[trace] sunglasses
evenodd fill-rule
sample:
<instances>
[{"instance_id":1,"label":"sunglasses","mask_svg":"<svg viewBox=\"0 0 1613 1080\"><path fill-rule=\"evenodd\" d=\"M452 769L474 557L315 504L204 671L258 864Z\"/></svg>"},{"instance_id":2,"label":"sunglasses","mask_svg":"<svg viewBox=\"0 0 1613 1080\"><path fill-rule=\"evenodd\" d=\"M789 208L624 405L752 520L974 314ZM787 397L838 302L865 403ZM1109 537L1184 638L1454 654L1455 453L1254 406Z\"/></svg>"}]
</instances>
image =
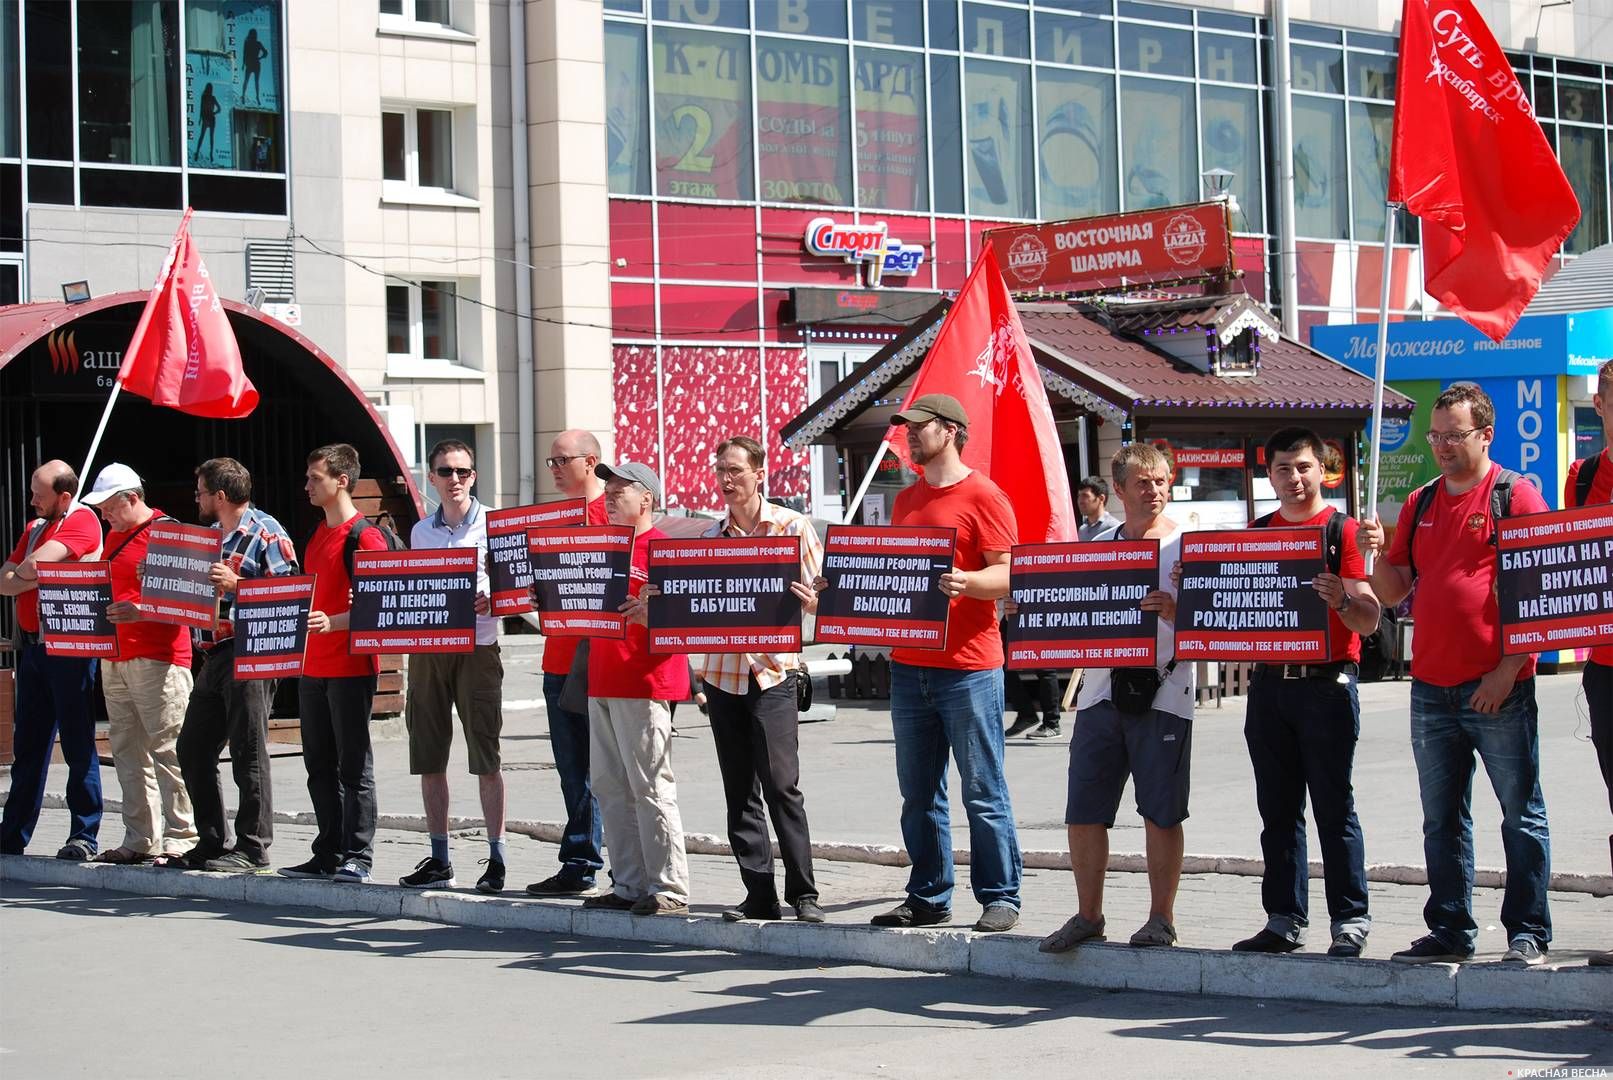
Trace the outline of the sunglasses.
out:
<instances>
[{"instance_id":1,"label":"sunglasses","mask_svg":"<svg viewBox=\"0 0 1613 1080\"><path fill-rule=\"evenodd\" d=\"M446 466L440 466L435 469L436 475L443 478L447 478L456 477L462 480L469 479L475 472L475 468L458 468Z\"/></svg>"}]
</instances>

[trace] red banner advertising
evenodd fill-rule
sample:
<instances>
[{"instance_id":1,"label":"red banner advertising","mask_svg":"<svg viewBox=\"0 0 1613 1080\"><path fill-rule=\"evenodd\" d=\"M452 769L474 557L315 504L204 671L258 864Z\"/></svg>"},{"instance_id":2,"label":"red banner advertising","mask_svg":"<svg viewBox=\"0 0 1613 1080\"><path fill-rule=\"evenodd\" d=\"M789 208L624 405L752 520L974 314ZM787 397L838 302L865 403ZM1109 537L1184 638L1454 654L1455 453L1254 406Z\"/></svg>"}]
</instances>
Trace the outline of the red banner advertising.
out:
<instances>
[{"instance_id":1,"label":"red banner advertising","mask_svg":"<svg viewBox=\"0 0 1613 1080\"><path fill-rule=\"evenodd\" d=\"M161 522L148 526L149 539L138 606L144 618L154 621L190 626L212 630L217 617L218 591L207 579L212 565L220 559L222 535L214 528L173 522Z\"/></svg>"},{"instance_id":2,"label":"red banner advertising","mask_svg":"<svg viewBox=\"0 0 1613 1080\"><path fill-rule=\"evenodd\" d=\"M1189 532L1181 541L1182 578L1177 602L1175 652L1179 660L1220 660L1285 664L1326 663L1330 655L1328 609L1312 583L1317 574L1326 571L1323 530L1315 528L1266 528L1247 530Z\"/></svg>"},{"instance_id":3,"label":"red banner advertising","mask_svg":"<svg viewBox=\"0 0 1613 1080\"><path fill-rule=\"evenodd\" d=\"M1499 566L1497 585L1504 654L1524 654L1550 650L1588 648L1613 642L1613 505L1599 505L1504 519L1498 524Z\"/></svg>"},{"instance_id":4,"label":"red banner advertising","mask_svg":"<svg viewBox=\"0 0 1613 1080\"><path fill-rule=\"evenodd\" d=\"M1007 668L1029 670L1089 667L1156 667L1157 613L1141 610L1140 603L1159 583L1159 541L1148 541L1074 542L1015 546L1011 552L1010 595L1017 609L1007 622L1004 644Z\"/></svg>"},{"instance_id":5,"label":"red banner advertising","mask_svg":"<svg viewBox=\"0 0 1613 1080\"><path fill-rule=\"evenodd\" d=\"M582 497L487 512L487 541L492 615L501 617L517 615L532 610L529 591L533 579L529 558L528 533L535 528L584 524L587 504Z\"/></svg>"},{"instance_id":6,"label":"red banner advertising","mask_svg":"<svg viewBox=\"0 0 1613 1080\"><path fill-rule=\"evenodd\" d=\"M626 637L626 621L618 609L628 599L634 531L631 526L586 526L534 528L529 534L530 575L543 635L554 637L596 637L618 639Z\"/></svg>"},{"instance_id":7,"label":"red banner advertising","mask_svg":"<svg viewBox=\"0 0 1613 1080\"><path fill-rule=\"evenodd\" d=\"M301 676L315 580L313 575L241 579L236 594L234 677L240 680L291 678Z\"/></svg>"},{"instance_id":8,"label":"red banner advertising","mask_svg":"<svg viewBox=\"0 0 1613 1080\"><path fill-rule=\"evenodd\" d=\"M39 617L47 655L84 658L116 659L120 654L115 628L106 618L106 610L112 599L108 562L84 563L57 562L37 564Z\"/></svg>"},{"instance_id":9,"label":"red banner advertising","mask_svg":"<svg viewBox=\"0 0 1613 1080\"><path fill-rule=\"evenodd\" d=\"M939 587L939 578L952 569L956 543L955 528L830 526L824 546L823 575L830 585L820 594L814 642L940 650L945 647L949 600Z\"/></svg>"},{"instance_id":10,"label":"red banner advertising","mask_svg":"<svg viewBox=\"0 0 1613 1080\"><path fill-rule=\"evenodd\" d=\"M356 551L352 577L353 597L349 618L349 652L355 655L390 653L446 653L473 652L475 645L475 599L480 552L474 548L403 551Z\"/></svg>"},{"instance_id":11,"label":"red banner advertising","mask_svg":"<svg viewBox=\"0 0 1613 1080\"><path fill-rule=\"evenodd\" d=\"M1228 271L1234 263L1225 207L1220 203L1201 203L1051 223L1003 227L985 234L992 241L1002 273L1011 290L1068 293L1096 292L1127 285L1184 281Z\"/></svg>"},{"instance_id":12,"label":"red banner advertising","mask_svg":"<svg viewBox=\"0 0 1613 1080\"><path fill-rule=\"evenodd\" d=\"M649 582L659 590L649 601L649 645L651 654L756 652L791 653L801 650L801 603L789 586L801 578L799 536L741 538L651 539L648 547Z\"/></svg>"}]
</instances>

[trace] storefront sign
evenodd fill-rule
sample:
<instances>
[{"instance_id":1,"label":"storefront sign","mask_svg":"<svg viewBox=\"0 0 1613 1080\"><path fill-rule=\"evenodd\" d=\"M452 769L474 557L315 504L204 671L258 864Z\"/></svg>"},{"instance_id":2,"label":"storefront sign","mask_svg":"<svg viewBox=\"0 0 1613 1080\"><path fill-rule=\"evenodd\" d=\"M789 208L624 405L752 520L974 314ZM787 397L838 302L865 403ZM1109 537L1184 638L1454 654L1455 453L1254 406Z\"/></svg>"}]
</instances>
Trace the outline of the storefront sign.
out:
<instances>
[{"instance_id":1,"label":"storefront sign","mask_svg":"<svg viewBox=\"0 0 1613 1080\"><path fill-rule=\"evenodd\" d=\"M565 525L582 525L585 520L585 499L575 498L528 506L487 511L487 542L492 614L496 616L513 616L532 610L529 591L533 579L529 558L528 532L534 528Z\"/></svg>"},{"instance_id":2,"label":"storefront sign","mask_svg":"<svg viewBox=\"0 0 1613 1080\"><path fill-rule=\"evenodd\" d=\"M925 291L815 288L801 287L791 290L792 300L791 322L808 325L823 322L831 323L906 326L934 308L941 298L938 293Z\"/></svg>"},{"instance_id":3,"label":"storefront sign","mask_svg":"<svg viewBox=\"0 0 1613 1080\"><path fill-rule=\"evenodd\" d=\"M220 558L220 533L213 528L173 522L151 524L138 605L145 619L212 630L216 620L217 589L208 579L212 565Z\"/></svg>"},{"instance_id":4,"label":"storefront sign","mask_svg":"<svg viewBox=\"0 0 1613 1080\"><path fill-rule=\"evenodd\" d=\"M109 562L82 563L60 562L37 565L39 617L46 653L53 656L116 659L119 655L119 645L114 627L106 618L107 608L112 601Z\"/></svg>"},{"instance_id":5,"label":"storefront sign","mask_svg":"<svg viewBox=\"0 0 1613 1080\"><path fill-rule=\"evenodd\" d=\"M756 538L651 539L648 547L649 582L660 590L649 602L649 646L651 654L757 652L788 653L801 650L801 603L789 587L801 577L799 536Z\"/></svg>"},{"instance_id":6,"label":"storefront sign","mask_svg":"<svg viewBox=\"0 0 1613 1080\"><path fill-rule=\"evenodd\" d=\"M1006 666L1011 669L1156 666L1157 613L1140 609L1140 601L1159 585L1159 541L1079 542L1017 546L1012 549L1010 595L1018 610L1007 622L1005 637Z\"/></svg>"},{"instance_id":7,"label":"storefront sign","mask_svg":"<svg viewBox=\"0 0 1613 1080\"><path fill-rule=\"evenodd\" d=\"M1325 571L1323 531L1315 528L1265 529L1191 532L1183 536L1181 547L1182 575L1176 615L1176 657L1181 660L1219 660L1304 664L1329 660L1328 609L1312 585L1315 576Z\"/></svg>"},{"instance_id":8,"label":"storefront sign","mask_svg":"<svg viewBox=\"0 0 1613 1080\"><path fill-rule=\"evenodd\" d=\"M1232 267L1232 248L1223 203L1205 203L1035 225L1013 226L988 231L1000 266L1011 291L1092 292L1124 285L1189 280L1227 271Z\"/></svg>"},{"instance_id":9,"label":"storefront sign","mask_svg":"<svg viewBox=\"0 0 1613 1080\"><path fill-rule=\"evenodd\" d=\"M1519 654L1613 644L1613 506L1596 506L1503 519L1498 526L1500 562L1497 584L1504 654Z\"/></svg>"},{"instance_id":10,"label":"storefront sign","mask_svg":"<svg viewBox=\"0 0 1613 1080\"><path fill-rule=\"evenodd\" d=\"M924 248L918 245L909 245L889 235L886 223L882 221L869 224L852 224L838 223L828 216L811 219L806 228L804 242L808 251L816 255L841 257L853 265L867 263L865 281L870 287L879 285L883 275L912 276L923 262Z\"/></svg>"},{"instance_id":11,"label":"storefront sign","mask_svg":"<svg viewBox=\"0 0 1613 1080\"><path fill-rule=\"evenodd\" d=\"M243 680L291 678L301 676L315 579L312 575L245 579L239 582L236 596L234 678Z\"/></svg>"},{"instance_id":12,"label":"storefront sign","mask_svg":"<svg viewBox=\"0 0 1613 1080\"><path fill-rule=\"evenodd\" d=\"M350 618L350 652L355 655L387 653L455 653L475 650L475 599L480 552L475 549L424 549L413 551L356 551L352 577L353 597Z\"/></svg>"},{"instance_id":13,"label":"storefront sign","mask_svg":"<svg viewBox=\"0 0 1613 1080\"><path fill-rule=\"evenodd\" d=\"M1542 315L1522 317L1505 340L1494 342L1463 320L1454 318L1389 323L1386 372L1388 381L1437 378L1474 379L1491 376L1594 374L1598 367L1595 357L1613 347L1602 335L1613 328L1613 313L1601 309L1576 315ZM1370 377L1376 370L1378 324L1370 323L1312 327L1311 347Z\"/></svg>"},{"instance_id":14,"label":"storefront sign","mask_svg":"<svg viewBox=\"0 0 1613 1080\"><path fill-rule=\"evenodd\" d=\"M940 591L939 578L952 570L956 539L955 528L829 526L824 547L823 574L829 585L819 596L815 642L938 650L945 646L950 599Z\"/></svg>"},{"instance_id":15,"label":"storefront sign","mask_svg":"<svg viewBox=\"0 0 1613 1080\"><path fill-rule=\"evenodd\" d=\"M631 526L580 526L535 528L529 534L530 579L543 634L554 637L588 636L619 639L626 636L626 621L618 609L628 599L634 532Z\"/></svg>"}]
</instances>

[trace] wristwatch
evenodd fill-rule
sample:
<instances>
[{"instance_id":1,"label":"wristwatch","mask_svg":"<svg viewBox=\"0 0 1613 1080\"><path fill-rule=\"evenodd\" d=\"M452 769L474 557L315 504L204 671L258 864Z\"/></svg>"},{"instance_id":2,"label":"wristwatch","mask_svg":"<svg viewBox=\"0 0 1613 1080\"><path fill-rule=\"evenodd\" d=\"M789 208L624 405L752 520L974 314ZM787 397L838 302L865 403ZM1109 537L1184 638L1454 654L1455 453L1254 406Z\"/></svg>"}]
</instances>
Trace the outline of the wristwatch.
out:
<instances>
[{"instance_id":1,"label":"wristwatch","mask_svg":"<svg viewBox=\"0 0 1613 1080\"><path fill-rule=\"evenodd\" d=\"M1342 602L1333 609L1336 613L1342 614L1348 610L1354 600L1349 593L1344 592Z\"/></svg>"}]
</instances>

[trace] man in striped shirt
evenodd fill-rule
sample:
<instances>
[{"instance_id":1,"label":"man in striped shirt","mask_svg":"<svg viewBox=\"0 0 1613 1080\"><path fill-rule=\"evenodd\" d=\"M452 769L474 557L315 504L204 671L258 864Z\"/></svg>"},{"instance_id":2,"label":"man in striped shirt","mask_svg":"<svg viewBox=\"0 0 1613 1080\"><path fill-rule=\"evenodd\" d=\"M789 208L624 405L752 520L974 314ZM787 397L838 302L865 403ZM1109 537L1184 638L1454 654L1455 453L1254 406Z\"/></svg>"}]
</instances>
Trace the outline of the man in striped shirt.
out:
<instances>
[{"instance_id":1,"label":"man in striped shirt","mask_svg":"<svg viewBox=\"0 0 1613 1080\"><path fill-rule=\"evenodd\" d=\"M813 873L809 827L799 783L797 680L806 677L800 668L800 653L708 654L700 673L706 688L712 732L724 788L729 839L746 889L746 900L722 914L729 922L750 919L775 920L781 917L763 800L777 830L785 872L785 898L802 922L824 921ZM718 445L714 469L728 512L705 533L712 537L797 536L801 538L801 576L791 587L808 615L816 610L817 596L811 584L821 572L822 546L808 517L768 502L761 493L766 473L764 448L754 439L738 435Z\"/></svg>"}]
</instances>

